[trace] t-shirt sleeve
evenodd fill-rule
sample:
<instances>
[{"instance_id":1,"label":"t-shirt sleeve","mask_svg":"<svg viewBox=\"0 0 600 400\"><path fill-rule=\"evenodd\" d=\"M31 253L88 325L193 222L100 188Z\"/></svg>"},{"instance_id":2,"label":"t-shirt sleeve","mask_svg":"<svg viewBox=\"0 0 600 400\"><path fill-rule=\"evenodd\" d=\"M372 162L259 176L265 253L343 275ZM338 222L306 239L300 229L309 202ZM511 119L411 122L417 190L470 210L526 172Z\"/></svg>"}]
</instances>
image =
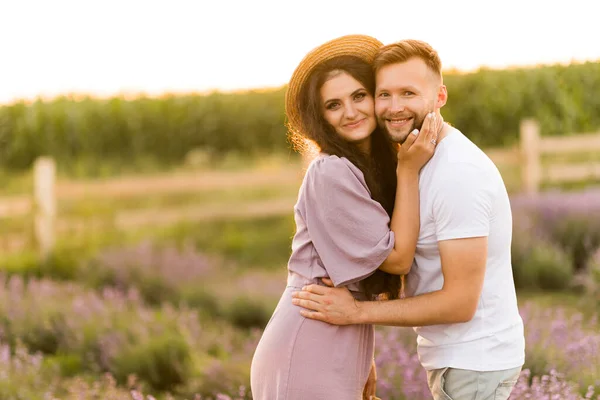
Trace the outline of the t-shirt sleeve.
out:
<instances>
[{"instance_id":1,"label":"t-shirt sleeve","mask_svg":"<svg viewBox=\"0 0 600 400\"><path fill-rule=\"evenodd\" d=\"M362 175L358 169L350 166L344 159L331 156L321 160L310 169L305 193L306 197L305 219L307 228L313 244L329 276L337 287L362 280L374 273L390 253L394 246L394 234L389 228L389 217L381 205L370 197L370 193L364 183Z\"/></svg>"},{"instance_id":2,"label":"t-shirt sleeve","mask_svg":"<svg viewBox=\"0 0 600 400\"><path fill-rule=\"evenodd\" d=\"M494 191L489 178L484 171L471 164L463 163L454 164L451 171L440 177L438 190L434 191L433 208L433 216L434 217L437 241L475 237L485 237L489 235L491 214Z\"/></svg>"}]
</instances>

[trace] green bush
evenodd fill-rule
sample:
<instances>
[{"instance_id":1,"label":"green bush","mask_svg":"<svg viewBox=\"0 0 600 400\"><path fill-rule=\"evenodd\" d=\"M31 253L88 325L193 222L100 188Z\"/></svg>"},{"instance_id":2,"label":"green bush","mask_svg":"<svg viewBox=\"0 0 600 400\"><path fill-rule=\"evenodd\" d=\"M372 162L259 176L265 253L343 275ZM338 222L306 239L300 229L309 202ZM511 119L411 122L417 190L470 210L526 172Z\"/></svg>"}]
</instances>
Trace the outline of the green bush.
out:
<instances>
[{"instance_id":1,"label":"green bush","mask_svg":"<svg viewBox=\"0 0 600 400\"><path fill-rule=\"evenodd\" d=\"M67 353L63 354L50 355L44 358L44 363L50 367L55 368L59 371L61 376L66 377L70 377L75 376L81 373L86 370L83 359L80 354L70 354Z\"/></svg>"},{"instance_id":2,"label":"green bush","mask_svg":"<svg viewBox=\"0 0 600 400\"><path fill-rule=\"evenodd\" d=\"M145 302L151 305L158 305L164 302L172 302L176 303L180 297L177 288L171 283L163 279L159 276L153 276L149 273L145 274L142 266L136 265L123 265L120 271L103 264L96 259L87 263L82 268L79 275L78 280L85 283L91 287L100 290L106 287L112 287L125 292L131 289L137 289Z\"/></svg>"},{"instance_id":3,"label":"green bush","mask_svg":"<svg viewBox=\"0 0 600 400\"><path fill-rule=\"evenodd\" d=\"M18 342L22 343L29 351L33 353L40 352L46 354L54 354L60 349L61 345L67 339L65 326L64 313L57 308L56 305L45 305L44 308L38 308L38 305L27 302L20 310L14 310L14 314L10 318L2 314L1 319L3 331L3 336L7 342L13 346ZM5 308L2 312L11 312Z\"/></svg>"},{"instance_id":4,"label":"green bush","mask_svg":"<svg viewBox=\"0 0 600 400\"><path fill-rule=\"evenodd\" d=\"M586 270L577 275L577 283L582 290L588 297L592 303L600 307L600 248L589 260Z\"/></svg>"},{"instance_id":5,"label":"green bush","mask_svg":"<svg viewBox=\"0 0 600 400\"><path fill-rule=\"evenodd\" d=\"M272 298L264 298L252 297L245 295L238 296L231 299L225 296L220 296L218 290L209 290L190 287L183 290L181 297L182 303L188 306L196 309L203 315L207 317L217 318L225 320L236 328L247 329L258 328L263 330L270 318L274 310L274 302Z\"/></svg>"},{"instance_id":6,"label":"green bush","mask_svg":"<svg viewBox=\"0 0 600 400\"><path fill-rule=\"evenodd\" d=\"M191 350L183 338L174 334L170 334L150 339L149 341L132 346L117 356L114 361L114 375L119 382L126 382L129 375L134 375L146 382L155 390L168 390L173 391L177 386L184 385L191 375Z\"/></svg>"},{"instance_id":7,"label":"green bush","mask_svg":"<svg viewBox=\"0 0 600 400\"><path fill-rule=\"evenodd\" d=\"M43 260L38 252L33 250L26 250L22 252L11 254L2 258L0 262L0 271L7 276L18 275L25 279L46 277L58 280L73 280L77 277L79 268L82 263L88 256L85 249L57 246L47 259Z\"/></svg>"},{"instance_id":8,"label":"green bush","mask_svg":"<svg viewBox=\"0 0 600 400\"><path fill-rule=\"evenodd\" d=\"M191 286L182 287L180 291L179 291L181 302L188 306L196 309L201 312L204 316L213 317L223 317L223 312L222 299L219 298L218 290L209 291L199 285L189 285Z\"/></svg>"},{"instance_id":9,"label":"green bush","mask_svg":"<svg viewBox=\"0 0 600 400\"><path fill-rule=\"evenodd\" d=\"M225 94L166 96L154 99L142 97L129 101L121 97L102 99L62 97L49 102L39 100L30 105L22 102L0 108L0 137L4 137L6 145L0 148L0 165L14 169L29 168L37 156L50 155L59 160L61 168L76 170L82 166L148 164L178 164L191 149L202 148L208 153L214 162L230 151L248 155L257 155L287 148L283 110L283 89L272 91Z\"/></svg>"},{"instance_id":10,"label":"green bush","mask_svg":"<svg viewBox=\"0 0 600 400\"><path fill-rule=\"evenodd\" d=\"M250 381L250 370L248 361L236 360L225 361L219 360L213 360L199 372L199 379L183 394L186 398L193 399L199 395L203 398L213 399L228 398L224 396L215 396L216 393L229 393L237 400L250 400L252 397L248 385Z\"/></svg>"},{"instance_id":11,"label":"green bush","mask_svg":"<svg viewBox=\"0 0 600 400\"><path fill-rule=\"evenodd\" d=\"M482 69L470 74L445 74L444 80L449 92L449 102L444 108L445 119L455 125L480 146L500 146L517 142L520 121L526 118L535 118L540 124L542 135L559 135L596 130L600 127L600 114L593 110L600 110L600 99L594 93L600 86L600 62L588 62L582 64L541 66L534 68L517 68L502 70Z\"/></svg>"},{"instance_id":12,"label":"green bush","mask_svg":"<svg viewBox=\"0 0 600 400\"><path fill-rule=\"evenodd\" d=\"M48 393L53 392L56 386L56 379L52 379L57 375L57 370L56 366L44 362L43 357L39 354L30 353L18 340L10 350L5 343L0 344L0 351L2 354L2 363L0 363L0 399L7 400L45 400L49 398Z\"/></svg>"},{"instance_id":13,"label":"green bush","mask_svg":"<svg viewBox=\"0 0 600 400\"><path fill-rule=\"evenodd\" d=\"M551 243L543 239L530 236L526 237L524 233L516 232L513 242L512 249L512 258L513 274L516 287L520 289L546 290L555 291L568 289L572 284L574 275L572 261L568 255L558 246Z\"/></svg>"},{"instance_id":14,"label":"green bush","mask_svg":"<svg viewBox=\"0 0 600 400\"><path fill-rule=\"evenodd\" d=\"M57 247L52 253L47 260L42 262L40 265L41 269L40 276L61 280L72 280L78 275L78 269L85 258L85 252L81 249L66 248L62 247Z\"/></svg>"},{"instance_id":15,"label":"green bush","mask_svg":"<svg viewBox=\"0 0 600 400\"><path fill-rule=\"evenodd\" d=\"M23 251L25 252L15 253L4 256L0 262L0 271L7 276L18 275L26 279L33 277L40 277L42 273L40 262L39 253L32 251Z\"/></svg>"},{"instance_id":16,"label":"green bush","mask_svg":"<svg viewBox=\"0 0 600 400\"><path fill-rule=\"evenodd\" d=\"M548 235L567 252L572 257L575 269L579 271L584 270L585 266L592 255L600 246L600 221L598 221L600 214L579 215L575 214L578 210L574 210L574 215L565 214L562 219L554 221L552 224L547 224Z\"/></svg>"},{"instance_id":17,"label":"green bush","mask_svg":"<svg viewBox=\"0 0 600 400\"><path fill-rule=\"evenodd\" d=\"M179 225L165 232L162 238L182 243L191 241L196 248L206 253L219 255L244 267L273 268L280 269L286 267L291 251L291 241L295 232L295 223L290 209L290 214L285 216L211 221Z\"/></svg>"},{"instance_id":18,"label":"green bush","mask_svg":"<svg viewBox=\"0 0 600 400\"><path fill-rule=\"evenodd\" d=\"M586 273L587 267L594 253L600 249L600 192L594 189L584 191L572 192L547 192L534 197L528 196L511 196L511 205L513 213L513 261L517 263L525 262L530 255L529 248L540 241L550 244L548 251L558 253L555 247L568 256L570 265L574 275L580 276Z\"/></svg>"},{"instance_id":19,"label":"green bush","mask_svg":"<svg viewBox=\"0 0 600 400\"><path fill-rule=\"evenodd\" d=\"M64 323L61 314L57 313L53 315L48 315L46 321L25 321L23 325L19 326L22 331L12 332L14 338L19 338L28 349L32 352L41 352L47 354L55 354L59 348L61 335L62 337L61 327Z\"/></svg>"},{"instance_id":20,"label":"green bush","mask_svg":"<svg viewBox=\"0 0 600 400\"><path fill-rule=\"evenodd\" d=\"M570 287L573 279L573 273L572 262L568 255L553 245L545 243L541 243L532 249L530 267L537 272L539 289L546 290L552 291L557 290L564 290Z\"/></svg>"},{"instance_id":21,"label":"green bush","mask_svg":"<svg viewBox=\"0 0 600 400\"><path fill-rule=\"evenodd\" d=\"M230 323L239 328L257 328L264 329L272 315L273 311L273 305L269 302L257 300L246 297L239 297L230 303L225 311L226 317Z\"/></svg>"},{"instance_id":22,"label":"green bush","mask_svg":"<svg viewBox=\"0 0 600 400\"><path fill-rule=\"evenodd\" d=\"M158 98L141 97L133 100L117 97L106 99L63 97L47 102L39 100L31 104L20 102L0 108L0 136L4 145L0 147L0 167L15 170L29 169L39 155L51 155L57 159L61 169L75 171L93 169L94 174L103 175L124 166L144 168L179 164L191 152L201 150L204 164L213 165L233 154L255 157L275 152L291 154L286 137L284 106L285 86L276 90L252 91L224 94L165 96ZM483 69L469 74L446 72L444 77L449 93L449 102L444 108L445 119L459 128L477 144L486 147L515 143L518 138L520 120L533 117L540 122L543 135L555 135L591 131L600 128L600 96L600 61L566 66L558 65L502 70Z\"/></svg>"}]
</instances>

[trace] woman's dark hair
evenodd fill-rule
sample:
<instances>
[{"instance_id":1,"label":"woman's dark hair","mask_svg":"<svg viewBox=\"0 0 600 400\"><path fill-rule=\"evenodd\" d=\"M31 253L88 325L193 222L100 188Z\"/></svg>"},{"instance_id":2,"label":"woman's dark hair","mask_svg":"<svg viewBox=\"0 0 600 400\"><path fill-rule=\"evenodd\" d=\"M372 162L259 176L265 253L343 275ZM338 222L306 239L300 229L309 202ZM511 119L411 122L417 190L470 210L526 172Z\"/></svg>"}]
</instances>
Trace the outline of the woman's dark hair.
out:
<instances>
[{"instance_id":1,"label":"woman's dark hair","mask_svg":"<svg viewBox=\"0 0 600 400\"><path fill-rule=\"evenodd\" d=\"M397 157L395 146L381 128L377 127L371 136L371 154L367 155L360 151L357 146L345 140L336 133L334 128L325 120L322 109L320 91L323 84L330 78L333 71L342 71L347 73L362 84L373 97L375 90L375 80L372 66L359 58L351 56L340 56L327 61L315 67L300 93L299 107L301 119L301 132L291 131L289 139L293 146L300 152L308 153L311 145L317 146L320 151L340 157L344 157L361 170L373 199L381 204L391 218L393 210L397 182L395 173L396 169ZM401 287L401 277L378 270L360 283L369 299L382 295L389 299L398 298Z\"/></svg>"}]
</instances>

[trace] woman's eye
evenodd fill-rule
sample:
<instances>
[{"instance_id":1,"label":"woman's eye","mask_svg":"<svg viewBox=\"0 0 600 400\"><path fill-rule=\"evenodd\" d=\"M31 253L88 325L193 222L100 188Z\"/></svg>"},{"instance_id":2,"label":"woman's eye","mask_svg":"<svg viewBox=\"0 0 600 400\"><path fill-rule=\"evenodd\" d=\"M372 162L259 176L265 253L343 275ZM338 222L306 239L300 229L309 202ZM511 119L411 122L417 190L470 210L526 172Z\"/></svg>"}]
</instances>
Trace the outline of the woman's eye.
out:
<instances>
[{"instance_id":1,"label":"woman's eye","mask_svg":"<svg viewBox=\"0 0 600 400\"><path fill-rule=\"evenodd\" d=\"M355 100L360 100L366 97L366 93L359 93L355 95Z\"/></svg>"},{"instance_id":2,"label":"woman's eye","mask_svg":"<svg viewBox=\"0 0 600 400\"><path fill-rule=\"evenodd\" d=\"M333 110L339 107L339 103L335 103L336 102L332 103L328 103L326 107L327 110Z\"/></svg>"}]
</instances>

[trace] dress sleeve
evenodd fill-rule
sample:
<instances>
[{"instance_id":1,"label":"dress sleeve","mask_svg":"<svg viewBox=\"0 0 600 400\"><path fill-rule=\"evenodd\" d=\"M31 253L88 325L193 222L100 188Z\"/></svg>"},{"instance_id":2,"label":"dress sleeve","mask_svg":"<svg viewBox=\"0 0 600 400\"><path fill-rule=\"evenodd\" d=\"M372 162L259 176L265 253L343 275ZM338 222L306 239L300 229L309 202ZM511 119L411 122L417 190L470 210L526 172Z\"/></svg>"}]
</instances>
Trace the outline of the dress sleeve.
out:
<instances>
[{"instance_id":1,"label":"dress sleeve","mask_svg":"<svg viewBox=\"0 0 600 400\"><path fill-rule=\"evenodd\" d=\"M394 234L389 228L389 217L383 207L376 201L371 198L363 176L359 169L351 165L348 160L332 156L320 160L310 169L305 189L306 205L304 218L312 242L329 276L336 286L347 285L361 280L374 273L390 253L394 246Z\"/></svg>"}]
</instances>

